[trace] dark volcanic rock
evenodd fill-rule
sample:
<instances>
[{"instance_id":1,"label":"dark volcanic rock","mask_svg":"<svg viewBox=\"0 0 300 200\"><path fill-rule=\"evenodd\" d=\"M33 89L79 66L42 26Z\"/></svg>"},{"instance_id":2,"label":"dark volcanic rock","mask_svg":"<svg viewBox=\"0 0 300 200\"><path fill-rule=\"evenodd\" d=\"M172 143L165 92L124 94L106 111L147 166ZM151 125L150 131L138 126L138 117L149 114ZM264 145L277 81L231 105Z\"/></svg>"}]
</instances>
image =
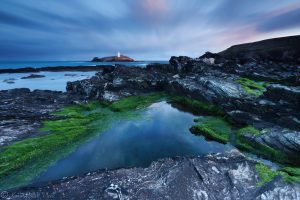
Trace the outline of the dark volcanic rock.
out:
<instances>
[{"instance_id":1,"label":"dark volcanic rock","mask_svg":"<svg viewBox=\"0 0 300 200\"><path fill-rule=\"evenodd\" d=\"M169 61L170 65L170 71L168 72L175 73L185 73L194 72L197 68L199 66L199 62L203 65L204 63L202 61L198 60L195 62L195 60L189 57L185 56L180 56L178 57L172 56Z\"/></svg>"},{"instance_id":2,"label":"dark volcanic rock","mask_svg":"<svg viewBox=\"0 0 300 200\"><path fill-rule=\"evenodd\" d=\"M222 57L218 54L209 52L207 52L198 58L201 58L199 59L208 58L212 58L216 59Z\"/></svg>"},{"instance_id":3,"label":"dark volcanic rock","mask_svg":"<svg viewBox=\"0 0 300 200\"><path fill-rule=\"evenodd\" d=\"M44 75L32 74L31 75L24 77L20 78L23 79L28 79L37 78L41 78L46 77Z\"/></svg>"},{"instance_id":4,"label":"dark volcanic rock","mask_svg":"<svg viewBox=\"0 0 300 200\"><path fill-rule=\"evenodd\" d=\"M147 93L155 91L158 91L162 89L162 84L165 79L166 75L159 73L153 73L153 71L137 67L132 67L130 68L122 66L115 67L105 68L99 72L92 78L80 81L70 82L67 83L67 90L69 93L76 94L84 95L91 99L99 99L111 101L116 100L123 96L138 95L138 94Z\"/></svg>"},{"instance_id":5,"label":"dark volcanic rock","mask_svg":"<svg viewBox=\"0 0 300 200\"><path fill-rule=\"evenodd\" d=\"M67 91L70 93L84 95L91 99L103 99L112 101L118 99L123 96L127 96L157 91L166 91L173 94L187 96L209 103L215 104L221 106L235 121L240 122L240 117L232 112L237 110L244 113L244 115L247 119L248 123L252 124L258 120L263 120L272 122L288 128L300 129L300 112L298 88L284 85L270 85L262 96L257 97L246 92L243 88L237 81L240 77L239 76L224 72L218 67L213 66L197 60L189 59L185 57L180 58L172 57L174 63L184 60L180 67L171 65L163 65L149 65L146 69L142 68L130 68L121 66L115 67L106 67L96 74L93 78L80 81L72 82L67 83ZM276 96L280 91L281 95Z\"/></svg>"},{"instance_id":6,"label":"dark volcanic rock","mask_svg":"<svg viewBox=\"0 0 300 200\"><path fill-rule=\"evenodd\" d=\"M0 91L0 147L23 138L30 137L34 136L38 134L37 130L41 125L42 120L54 119L54 116L50 113L52 113L63 106L71 104L75 102L84 99L77 95L75 96L69 94L60 92L44 90L35 90L31 92L30 90L26 88L19 89L5 90Z\"/></svg>"},{"instance_id":7,"label":"dark volcanic rock","mask_svg":"<svg viewBox=\"0 0 300 200\"><path fill-rule=\"evenodd\" d=\"M109 171L101 171L88 174L84 176L71 178L37 187L29 187L7 192L7 196L13 199L25 199L34 194L40 199L71 199L75 197L78 199L174 199L214 199L218 200L229 199L271 199L275 200L290 199L297 199L300 194L299 185L284 183L281 178L277 178L263 187L257 187L259 177L255 169L255 163L247 159L235 150L224 154L209 155L205 157L187 158L167 158L154 162L147 168L139 168L121 169Z\"/></svg>"},{"instance_id":8,"label":"dark volcanic rock","mask_svg":"<svg viewBox=\"0 0 300 200\"><path fill-rule=\"evenodd\" d=\"M194 59L194 61L188 61L195 63L201 61L211 65L215 68L227 73L236 74L245 77L249 77L258 80L281 83L289 85L300 85L300 36L292 36L290 37L279 38L232 46L228 49L217 54L215 54L208 52L206 53L198 59ZM186 64L184 60L181 64Z\"/></svg>"},{"instance_id":9,"label":"dark volcanic rock","mask_svg":"<svg viewBox=\"0 0 300 200\"><path fill-rule=\"evenodd\" d=\"M119 57L117 56L104 57L102 58L94 57L92 60L92 62L134 62L134 59L131 58L127 56L121 55Z\"/></svg>"},{"instance_id":10,"label":"dark volcanic rock","mask_svg":"<svg viewBox=\"0 0 300 200\"><path fill-rule=\"evenodd\" d=\"M269 86L268 85L266 92L264 92L264 96L267 98L272 100L273 101L284 101L291 104L292 105L296 107L294 108L300 107L300 86L296 87L289 87L277 84L273 84Z\"/></svg>"}]
</instances>

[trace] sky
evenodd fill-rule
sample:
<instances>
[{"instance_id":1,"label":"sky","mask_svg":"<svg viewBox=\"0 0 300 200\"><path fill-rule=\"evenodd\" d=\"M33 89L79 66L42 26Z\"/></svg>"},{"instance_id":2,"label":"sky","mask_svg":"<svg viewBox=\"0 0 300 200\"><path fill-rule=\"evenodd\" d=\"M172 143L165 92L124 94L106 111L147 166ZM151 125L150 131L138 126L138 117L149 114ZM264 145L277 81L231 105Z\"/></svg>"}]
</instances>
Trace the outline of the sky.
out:
<instances>
[{"instance_id":1,"label":"sky","mask_svg":"<svg viewBox=\"0 0 300 200\"><path fill-rule=\"evenodd\" d=\"M198 57L207 51L218 52L236 44L283 36L300 35L300 0L295 0L0 0L0 60L12 61L33 60L54 60L58 61L79 60L89 60L95 56L100 57L116 55L118 51L137 60L168 60L172 56L186 55L192 57Z\"/></svg>"}]
</instances>

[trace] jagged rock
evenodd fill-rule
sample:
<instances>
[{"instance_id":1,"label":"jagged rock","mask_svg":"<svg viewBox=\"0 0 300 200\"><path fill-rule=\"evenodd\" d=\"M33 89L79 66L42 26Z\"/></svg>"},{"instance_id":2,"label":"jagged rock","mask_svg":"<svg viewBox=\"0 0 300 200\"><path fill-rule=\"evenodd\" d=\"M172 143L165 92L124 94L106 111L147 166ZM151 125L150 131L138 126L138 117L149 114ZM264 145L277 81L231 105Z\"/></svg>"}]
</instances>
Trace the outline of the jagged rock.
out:
<instances>
[{"instance_id":1,"label":"jagged rock","mask_svg":"<svg viewBox=\"0 0 300 200\"><path fill-rule=\"evenodd\" d=\"M166 91L178 95L188 96L208 103L212 103L220 106L224 108L230 116L229 112L236 110L249 114L256 117L249 117L247 121L251 124L256 123L257 119L272 122L281 126L292 128L300 130L299 91L298 87L274 84L270 85L266 90L263 95L257 97L246 92L241 85L237 83L239 76L224 72L220 67L209 66L205 63L183 57L182 58L172 57L173 62L184 61L181 65L176 67L172 65L158 65L156 69L154 64L144 68L118 66L114 68L108 67L97 73L93 78L80 81L72 82L67 83L67 91L70 93L83 95L91 99L106 99L111 100L120 98L123 96L134 95L156 91ZM189 62L193 64L189 70L186 70ZM109 94L114 94L112 99ZM282 94L277 96L278 92ZM232 117L236 116L231 113Z\"/></svg>"},{"instance_id":2,"label":"jagged rock","mask_svg":"<svg viewBox=\"0 0 300 200\"><path fill-rule=\"evenodd\" d=\"M0 91L0 147L21 139L34 136L38 134L37 128L41 127L42 120L48 120L53 119L56 117L50 113L52 113L57 110L63 106L72 104L75 101L81 101L84 99L77 95L70 95L66 93L46 90L35 90L31 92L28 88L22 88L20 89L4 90Z\"/></svg>"},{"instance_id":3,"label":"jagged rock","mask_svg":"<svg viewBox=\"0 0 300 200\"><path fill-rule=\"evenodd\" d=\"M154 63L152 64L148 64L146 67L147 70L154 71L159 71L164 72L173 73L175 72L174 67L174 66L168 64L164 64Z\"/></svg>"},{"instance_id":4,"label":"jagged rock","mask_svg":"<svg viewBox=\"0 0 300 200\"><path fill-rule=\"evenodd\" d=\"M79 199L221 199L264 199L264 197L272 197L272 199L297 199L300 195L299 185L284 183L281 178L277 178L263 187L258 187L259 176L255 168L255 162L248 160L241 154L237 150L225 153L209 155L204 157L186 158L166 158L153 162L148 168L135 168L101 171L90 173L84 176L69 178L37 187L27 187L12 191L8 191L8 194L18 194L19 198L14 198L15 195L11 195L12 199L24 199L33 194L38 194L41 199L50 197L58 199L63 198L71 198L75 196Z\"/></svg>"},{"instance_id":5,"label":"jagged rock","mask_svg":"<svg viewBox=\"0 0 300 200\"><path fill-rule=\"evenodd\" d=\"M171 70L168 72L175 73L187 73L195 71L199 66L199 64L205 65L207 64L200 60L199 61L198 59L196 63L195 60L189 57L185 56L180 56L178 57L172 56L169 61Z\"/></svg>"},{"instance_id":6,"label":"jagged rock","mask_svg":"<svg viewBox=\"0 0 300 200\"><path fill-rule=\"evenodd\" d=\"M214 58L214 59L222 57L218 54L209 52L205 52L206 53L199 57L200 59L207 58Z\"/></svg>"},{"instance_id":7,"label":"jagged rock","mask_svg":"<svg viewBox=\"0 0 300 200\"><path fill-rule=\"evenodd\" d=\"M212 65L216 63L220 63L221 56L217 54L209 52L206 52L205 54L199 57L199 59L200 59L207 64Z\"/></svg>"},{"instance_id":8,"label":"jagged rock","mask_svg":"<svg viewBox=\"0 0 300 200\"><path fill-rule=\"evenodd\" d=\"M300 89L299 85L298 87L285 86L277 84L273 84L269 86L268 85L266 92L264 92L264 96L267 98L272 100L273 101L282 101L290 103L290 104L296 108L298 108L300 113Z\"/></svg>"},{"instance_id":9,"label":"jagged rock","mask_svg":"<svg viewBox=\"0 0 300 200\"><path fill-rule=\"evenodd\" d=\"M118 99L123 96L136 95L149 92L158 91L162 89L162 83L165 79L166 75L153 73L148 69L144 69L136 67L132 67L130 68L122 66L118 66L114 68L107 68L102 71L98 72L95 76L90 79L80 80L82 81L68 82L67 85L67 92L74 94L79 94L87 97L91 99L106 99L110 100L114 99ZM111 94L115 94L113 96L118 98L112 98Z\"/></svg>"},{"instance_id":10,"label":"jagged rock","mask_svg":"<svg viewBox=\"0 0 300 200\"><path fill-rule=\"evenodd\" d=\"M300 132L282 128L277 126L275 126L275 127L263 129L261 132L262 134L255 136L251 134L246 134L245 137L250 141L254 141L259 144L266 145L285 153L287 155L291 157L298 157L296 156L300 154Z\"/></svg>"},{"instance_id":11,"label":"jagged rock","mask_svg":"<svg viewBox=\"0 0 300 200\"><path fill-rule=\"evenodd\" d=\"M227 113L233 121L237 123L242 125L253 124L262 120L257 116L248 112L246 112L238 110L233 110L228 112Z\"/></svg>"}]
</instances>

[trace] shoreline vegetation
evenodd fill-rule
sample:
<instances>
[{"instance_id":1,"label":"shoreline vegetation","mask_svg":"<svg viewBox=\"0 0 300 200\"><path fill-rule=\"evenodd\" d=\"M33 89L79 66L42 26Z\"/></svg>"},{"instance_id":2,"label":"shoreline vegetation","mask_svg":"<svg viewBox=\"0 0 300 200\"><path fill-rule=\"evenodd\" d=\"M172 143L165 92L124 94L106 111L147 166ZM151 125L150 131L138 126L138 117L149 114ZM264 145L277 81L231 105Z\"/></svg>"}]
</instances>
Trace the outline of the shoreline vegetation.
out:
<instances>
[{"instance_id":1,"label":"shoreline vegetation","mask_svg":"<svg viewBox=\"0 0 300 200\"><path fill-rule=\"evenodd\" d=\"M290 158L282 152L266 145L262 145L248 140L245 136L247 134L258 136L262 134L260 130L250 125L248 125L241 127L235 124L226 116L224 111L219 106L211 105L189 98L176 96L174 97L170 97L170 104L174 103L180 108L184 108L193 113L206 116L194 119L195 125L190 128L191 132L196 135L202 135L208 140L216 141L225 144L229 143L242 151L251 153L280 164L280 165L285 166L276 171L271 170L270 168L262 163L258 163L256 169L260 176L261 180L258 184L259 187L266 183L271 181L275 176L281 176L287 183L291 183L295 182L300 183L300 169L297 162L294 158ZM256 91L251 94L256 96L261 95ZM265 83L261 84L265 86Z\"/></svg>"},{"instance_id":2,"label":"shoreline vegetation","mask_svg":"<svg viewBox=\"0 0 300 200\"><path fill-rule=\"evenodd\" d=\"M194 120L196 124L190 129L193 134L198 135L203 135L206 139L216 141L224 144L229 143L241 150L256 154L263 157L287 166L277 171L273 171L263 164L257 164L256 170L260 175L261 181L257 185L262 185L270 181L276 176L282 176L287 183L296 182L300 183L300 168L294 167L292 162L281 152L270 147L261 145L253 144L244 137L245 134L251 134L258 137L261 133L257 128L251 126L239 127L235 127L225 115L222 108L185 97L169 95L161 92L140 96L125 97L118 101L112 103L106 102L93 102L83 105L67 106L54 114L60 119L44 122L41 131L49 134L37 137L25 139L8 146L4 147L0 150L0 190L22 186L29 183L34 177L60 158L72 152L77 146L109 128L113 122L120 120L126 120L135 119L141 117L139 111L158 101L165 100L173 106L195 114L204 116Z\"/></svg>"},{"instance_id":3,"label":"shoreline vegetation","mask_svg":"<svg viewBox=\"0 0 300 200\"><path fill-rule=\"evenodd\" d=\"M41 130L43 132L48 132L48 134L43 136L23 140L2 148L0 152L0 189L5 189L13 187L21 186L30 182L36 174L40 173L60 158L70 153L80 144L93 137L95 134L100 133L109 128L113 122L120 120L126 120L141 117L137 111L142 109L157 101L165 96L162 92L148 95L128 97L113 103L101 102L93 102L83 105L67 106L54 114L62 119L50 121L45 121Z\"/></svg>"}]
</instances>

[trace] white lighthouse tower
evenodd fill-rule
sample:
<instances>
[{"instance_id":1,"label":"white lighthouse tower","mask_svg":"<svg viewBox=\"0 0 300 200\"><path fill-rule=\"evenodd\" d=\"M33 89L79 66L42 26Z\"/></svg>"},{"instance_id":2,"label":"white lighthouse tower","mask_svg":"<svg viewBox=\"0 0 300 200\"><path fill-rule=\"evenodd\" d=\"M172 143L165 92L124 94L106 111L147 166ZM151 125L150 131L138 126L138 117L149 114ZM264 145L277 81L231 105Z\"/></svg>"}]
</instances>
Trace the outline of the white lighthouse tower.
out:
<instances>
[{"instance_id":1,"label":"white lighthouse tower","mask_svg":"<svg viewBox=\"0 0 300 200\"><path fill-rule=\"evenodd\" d=\"M120 55L120 52L118 51L117 56L119 59Z\"/></svg>"}]
</instances>

